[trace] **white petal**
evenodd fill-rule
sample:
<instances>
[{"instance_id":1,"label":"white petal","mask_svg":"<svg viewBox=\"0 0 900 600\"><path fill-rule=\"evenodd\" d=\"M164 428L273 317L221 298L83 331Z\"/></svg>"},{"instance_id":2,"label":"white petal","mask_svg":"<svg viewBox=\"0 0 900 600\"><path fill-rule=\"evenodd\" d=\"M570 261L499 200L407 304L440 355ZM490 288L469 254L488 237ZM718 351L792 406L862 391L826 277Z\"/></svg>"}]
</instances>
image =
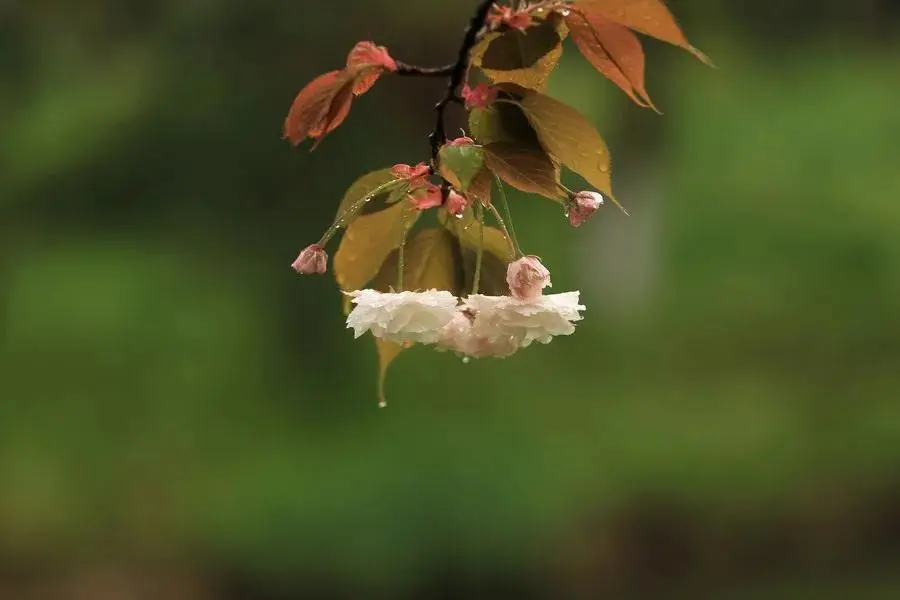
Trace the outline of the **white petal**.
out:
<instances>
[{"instance_id":1,"label":"white petal","mask_svg":"<svg viewBox=\"0 0 900 600\"><path fill-rule=\"evenodd\" d=\"M434 343L439 339L442 328L452 319L457 310L458 299L450 292L439 290L430 290L423 292L415 292L385 293L367 289L352 292L348 294L356 305L347 318L347 328L353 328L356 338L370 330L375 337L400 342Z\"/></svg>"}]
</instances>

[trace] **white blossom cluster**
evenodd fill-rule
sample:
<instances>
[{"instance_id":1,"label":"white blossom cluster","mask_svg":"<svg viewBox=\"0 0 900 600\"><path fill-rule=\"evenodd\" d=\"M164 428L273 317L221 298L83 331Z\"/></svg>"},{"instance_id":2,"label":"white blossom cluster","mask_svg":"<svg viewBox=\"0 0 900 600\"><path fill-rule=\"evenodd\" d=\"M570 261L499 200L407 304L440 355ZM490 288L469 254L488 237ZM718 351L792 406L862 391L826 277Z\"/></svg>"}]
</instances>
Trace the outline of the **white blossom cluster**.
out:
<instances>
[{"instance_id":1,"label":"white blossom cluster","mask_svg":"<svg viewBox=\"0 0 900 600\"><path fill-rule=\"evenodd\" d=\"M436 290L390 293L367 289L355 291L348 294L355 306L347 318L347 327L353 329L357 338L369 331L377 338L403 343L433 344L439 349L474 358L508 356L536 341L547 345L555 336L572 334L585 306L579 304L579 291L547 295L542 294L541 288L549 285L549 272L539 270L536 277L523 277L520 268L533 269L534 257L526 257L523 264L510 264L509 280L512 296L491 296L474 294L460 300L448 291Z\"/></svg>"}]
</instances>

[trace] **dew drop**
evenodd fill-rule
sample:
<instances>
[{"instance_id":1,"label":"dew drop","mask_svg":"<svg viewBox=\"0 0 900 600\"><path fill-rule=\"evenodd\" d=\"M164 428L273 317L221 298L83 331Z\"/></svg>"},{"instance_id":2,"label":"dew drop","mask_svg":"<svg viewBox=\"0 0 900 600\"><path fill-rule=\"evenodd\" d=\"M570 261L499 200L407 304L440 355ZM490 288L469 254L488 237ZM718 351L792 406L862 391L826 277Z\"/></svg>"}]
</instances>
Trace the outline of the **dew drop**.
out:
<instances>
[{"instance_id":1,"label":"dew drop","mask_svg":"<svg viewBox=\"0 0 900 600\"><path fill-rule=\"evenodd\" d=\"M382 401L379 401L378 406L380 408L386 408L387 404L386 401Z\"/></svg>"},{"instance_id":2,"label":"dew drop","mask_svg":"<svg viewBox=\"0 0 900 600\"><path fill-rule=\"evenodd\" d=\"M571 11L569 9L565 9L565 8L559 11L561 16L566 17L570 15Z\"/></svg>"},{"instance_id":3,"label":"dew drop","mask_svg":"<svg viewBox=\"0 0 900 600\"><path fill-rule=\"evenodd\" d=\"M463 356L462 359L463 364L468 364L471 362L471 358L467 356Z\"/></svg>"},{"instance_id":4,"label":"dew drop","mask_svg":"<svg viewBox=\"0 0 900 600\"><path fill-rule=\"evenodd\" d=\"M462 220L464 216L463 213L458 214L454 215L456 219Z\"/></svg>"}]
</instances>

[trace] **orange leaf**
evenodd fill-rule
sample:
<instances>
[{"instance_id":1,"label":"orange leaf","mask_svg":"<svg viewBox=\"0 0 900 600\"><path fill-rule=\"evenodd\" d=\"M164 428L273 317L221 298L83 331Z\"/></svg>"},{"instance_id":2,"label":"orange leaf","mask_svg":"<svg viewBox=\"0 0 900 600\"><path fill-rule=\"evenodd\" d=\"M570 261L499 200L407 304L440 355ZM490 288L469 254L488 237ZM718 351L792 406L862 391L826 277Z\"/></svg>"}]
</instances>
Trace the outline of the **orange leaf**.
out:
<instances>
[{"instance_id":1,"label":"orange leaf","mask_svg":"<svg viewBox=\"0 0 900 600\"><path fill-rule=\"evenodd\" d=\"M337 92L333 97L328 110L323 118L314 128L310 130L309 136L318 140L313 147L314 149L324 136L340 126L349 114L350 109L353 97L354 87L353 80L346 82Z\"/></svg>"},{"instance_id":2,"label":"orange leaf","mask_svg":"<svg viewBox=\"0 0 900 600\"><path fill-rule=\"evenodd\" d=\"M396 71L398 67L395 60L389 54L386 47L377 45L372 42L364 41L356 44L349 54L347 60L347 72L352 74L355 78L354 89L354 94L358 96L367 93L385 70L390 71Z\"/></svg>"},{"instance_id":3,"label":"orange leaf","mask_svg":"<svg viewBox=\"0 0 900 600\"><path fill-rule=\"evenodd\" d=\"M284 128L284 136L290 140L294 145L298 145L308 137L314 137L311 132L320 128L321 122L326 118L335 97L347 82L347 77L344 71L332 71L318 77L304 87L294 101L285 121Z\"/></svg>"},{"instance_id":4,"label":"orange leaf","mask_svg":"<svg viewBox=\"0 0 900 600\"><path fill-rule=\"evenodd\" d=\"M634 102L643 107L654 107L645 88L645 57L639 39L628 29L596 14L571 11L567 17L567 24L576 45L587 60L602 74L623 90Z\"/></svg>"},{"instance_id":5,"label":"orange leaf","mask_svg":"<svg viewBox=\"0 0 900 600\"><path fill-rule=\"evenodd\" d=\"M527 193L535 193L551 199L559 200L564 197L559 182L559 168L544 151L508 142L495 142L484 147L486 164L490 170L511 186Z\"/></svg>"},{"instance_id":6,"label":"orange leaf","mask_svg":"<svg viewBox=\"0 0 900 600\"><path fill-rule=\"evenodd\" d=\"M699 50L691 45L681 30L674 17L662 0L577 0L575 6L583 12L596 14L641 33L682 48L690 52L703 62L712 66L710 59Z\"/></svg>"}]
</instances>

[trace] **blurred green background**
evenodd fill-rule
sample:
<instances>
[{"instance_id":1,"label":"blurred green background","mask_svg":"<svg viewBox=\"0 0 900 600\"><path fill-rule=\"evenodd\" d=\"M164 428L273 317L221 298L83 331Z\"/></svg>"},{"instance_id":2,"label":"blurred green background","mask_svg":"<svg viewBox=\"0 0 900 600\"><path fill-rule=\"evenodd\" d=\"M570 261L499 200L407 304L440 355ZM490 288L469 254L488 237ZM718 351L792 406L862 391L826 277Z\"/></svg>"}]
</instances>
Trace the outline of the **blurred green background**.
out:
<instances>
[{"instance_id":1,"label":"blurred green background","mask_svg":"<svg viewBox=\"0 0 900 600\"><path fill-rule=\"evenodd\" d=\"M332 278L298 278L288 266L300 249L320 236L345 188L366 170L427 159L431 110L444 82L387 77L355 104L347 123L311 154L281 141L281 123L296 92L315 75L340 66L354 41L371 38L408 63L443 64L452 58L476 2L167 0L92 1L0 0L0 599L5 600L279 600L293 598L879 599L900 597L900 29L898 3L888 0L744 2L721 0L671 2L688 35L720 68L712 71L677 49L647 40L649 90L665 117L635 107L569 46L549 91L592 117L612 147L617 194L634 214L628 218L609 208L573 232L556 206L534 198L512 197L520 241L553 269L555 290L581 289L588 309L577 334L504 360L463 363L449 355L413 350L396 361L388 381L389 408L376 409L374 345L345 331Z\"/></svg>"}]
</instances>

